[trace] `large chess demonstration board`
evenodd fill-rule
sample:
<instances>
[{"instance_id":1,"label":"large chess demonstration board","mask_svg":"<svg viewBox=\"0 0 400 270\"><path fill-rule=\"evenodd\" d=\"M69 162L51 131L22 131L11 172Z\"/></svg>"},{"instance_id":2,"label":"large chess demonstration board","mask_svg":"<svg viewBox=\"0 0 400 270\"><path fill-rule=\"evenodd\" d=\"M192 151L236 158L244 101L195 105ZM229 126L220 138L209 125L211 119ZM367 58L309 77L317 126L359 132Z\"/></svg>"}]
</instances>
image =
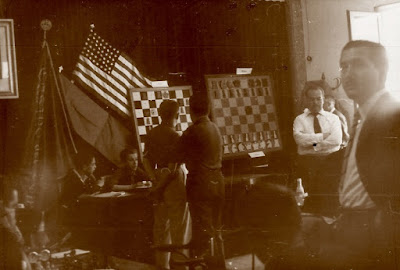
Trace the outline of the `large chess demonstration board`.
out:
<instances>
[{"instance_id":1,"label":"large chess demonstration board","mask_svg":"<svg viewBox=\"0 0 400 270\"><path fill-rule=\"evenodd\" d=\"M189 99L192 94L192 86L181 86L179 87L143 88L135 88L130 90L130 99L133 119L135 124L138 143L140 149L139 153L143 153L144 149L145 137L151 129L161 123L161 118L158 112L161 103L165 100L169 99L177 101L179 105L179 116L176 128L177 132L181 135L187 129L191 122L189 106Z\"/></svg>"},{"instance_id":2,"label":"large chess demonstration board","mask_svg":"<svg viewBox=\"0 0 400 270\"><path fill-rule=\"evenodd\" d=\"M266 152L282 150L281 136L279 130L275 104L273 93L273 82L270 75L205 75L208 93L211 104L211 116L213 120L219 128L223 138L224 150L224 157L234 157L252 152L261 151Z\"/></svg>"}]
</instances>

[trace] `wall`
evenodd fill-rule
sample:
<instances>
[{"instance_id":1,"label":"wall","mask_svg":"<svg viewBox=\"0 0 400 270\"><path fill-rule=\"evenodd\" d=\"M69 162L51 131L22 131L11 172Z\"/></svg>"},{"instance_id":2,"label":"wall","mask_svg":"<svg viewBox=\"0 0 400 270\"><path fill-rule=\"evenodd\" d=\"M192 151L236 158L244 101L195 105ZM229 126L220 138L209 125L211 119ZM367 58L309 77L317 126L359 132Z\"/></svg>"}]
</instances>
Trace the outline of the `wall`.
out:
<instances>
[{"instance_id":1,"label":"wall","mask_svg":"<svg viewBox=\"0 0 400 270\"><path fill-rule=\"evenodd\" d=\"M186 72L186 77L179 84L190 84L197 90L204 90L204 74L234 73L236 67L253 67L256 73L270 72L275 77L276 94L280 124L284 138L291 138L291 122L286 120L292 117L292 100L289 70L289 49L287 38L285 3L257 1L251 6L248 1L218 1L140 0L136 1L126 0L111 1L103 0L44 0L36 1L14 0L0 0L0 15L14 19L17 61L20 95L18 100L0 101L0 174L12 171L19 166L25 148L24 144L26 133L30 123L32 95L38 70L41 43L43 35L38 23L46 17L52 21L53 27L47 35L56 67L63 65L66 76L70 77L87 34L91 23L95 24L98 33L116 47L133 58L141 71L149 77L160 80L167 79L172 82L169 72Z\"/></svg>"},{"instance_id":2,"label":"wall","mask_svg":"<svg viewBox=\"0 0 400 270\"><path fill-rule=\"evenodd\" d=\"M331 85L335 84L334 78L339 77L339 60L342 47L349 41L349 32L347 15L346 10L359 11L374 11L374 7L400 1L388 0L301 0L302 8L304 31L305 56L312 56L312 61L305 60L307 80L313 80L321 78L321 72L325 73L327 82ZM339 89L333 92L334 96L339 99L340 104L351 111L352 104L347 98L341 86Z\"/></svg>"}]
</instances>

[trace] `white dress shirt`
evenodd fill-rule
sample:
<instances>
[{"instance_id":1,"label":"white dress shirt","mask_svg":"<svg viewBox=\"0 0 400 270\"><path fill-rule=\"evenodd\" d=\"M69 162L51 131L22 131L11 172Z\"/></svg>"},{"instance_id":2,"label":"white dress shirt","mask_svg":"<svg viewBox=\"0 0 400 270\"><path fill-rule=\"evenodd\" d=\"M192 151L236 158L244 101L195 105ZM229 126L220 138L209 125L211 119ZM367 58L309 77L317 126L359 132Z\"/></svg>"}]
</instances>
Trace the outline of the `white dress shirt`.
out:
<instances>
[{"instance_id":1,"label":"white dress shirt","mask_svg":"<svg viewBox=\"0 0 400 270\"><path fill-rule=\"evenodd\" d=\"M314 134L314 115L307 109L294 120L293 129L294 138L298 147L298 155L326 155L338 151L342 142L342 133L340 120L338 116L326 111L322 110L318 113L317 117L320 125L322 133ZM323 133L331 134L327 138L323 139Z\"/></svg>"},{"instance_id":2,"label":"white dress shirt","mask_svg":"<svg viewBox=\"0 0 400 270\"><path fill-rule=\"evenodd\" d=\"M362 182L358 171L356 159L356 153L359 135L368 113L371 108L386 91L385 90L381 90L374 95L361 106L360 105L359 111L361 118L357 126L352 145L348 159L347 164L343 164L346 168L345 172L342 176L339 192L339 197L340 205L344 208L358 210L366 210L375 208L375 204L370 197Z\"/></svg>"}]
</instances>

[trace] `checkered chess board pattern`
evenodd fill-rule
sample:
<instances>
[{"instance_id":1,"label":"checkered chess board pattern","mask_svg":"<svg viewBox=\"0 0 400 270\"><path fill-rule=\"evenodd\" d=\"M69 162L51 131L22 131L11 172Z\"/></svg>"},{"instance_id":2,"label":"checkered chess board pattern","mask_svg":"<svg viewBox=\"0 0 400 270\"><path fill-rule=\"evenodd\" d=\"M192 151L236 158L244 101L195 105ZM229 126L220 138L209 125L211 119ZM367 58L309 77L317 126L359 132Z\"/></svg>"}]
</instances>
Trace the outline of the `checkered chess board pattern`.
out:
<instances>
[{"instance_id":1,"label":"checkered chess board pattern","mask_svg":"<svg viewBox=\"0 0 400 270\"><path fill-rule=\"evenodd\" d=\"M281 141L274 102L272 80L269 75L252 76L248 75L208 75L206 78L208 93L212 106L212 118L219 128L224 142L224 156L233 156L256 151L272 151L281 149Z\"/></svg>"},{"instance_id":2,"label":"checkered chess board pattern","mask_svg":"<svg viewBox=\"0 0 400 270\"><path fill-rule=\"evenodd\" d=\"M165 100L169 99L177 101L179 105L179 117L176 129L180 135L187 129L192 122L190 116L189 103L189 99L192 93L192 89L191 86L182 86L180 87L152 88L137 88L131 89L130 96L130 101L132 105L133 116L137 134L138 144L142 153L144 150L145 137L151 129L161 123L161 118L158 112L161 103Z\"/></svg>"}]
</instances>

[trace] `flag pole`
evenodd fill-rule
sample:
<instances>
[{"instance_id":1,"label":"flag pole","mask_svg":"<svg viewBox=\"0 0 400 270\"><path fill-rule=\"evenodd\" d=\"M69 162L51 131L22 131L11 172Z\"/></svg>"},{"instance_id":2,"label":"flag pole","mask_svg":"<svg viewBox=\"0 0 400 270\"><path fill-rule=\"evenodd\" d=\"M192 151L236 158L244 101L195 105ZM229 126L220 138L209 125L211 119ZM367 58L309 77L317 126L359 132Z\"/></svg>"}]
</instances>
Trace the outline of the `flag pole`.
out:
<instances>
[{"instance_id":1,"label":"flag pole","mask_svg":"<svg viewBox=\"0 0 400 270\"><path fill-rule=\"evenodd\" d=\"M48 43L46 39L46 33L51 29L52 25L51 21L47 19L43 20L42 20L40 25L44 32L44 35L42 48L46 47L46 50L49 58L51 70L53 75L57 91L60 101L63 114L66 124L67 129L71 142L74 152L76 155L78 153L72 134L65 108L64 102L61 93L58 81L58 78L55 71L53 62L51 54Z\"/></svg>"}]
</instances>

